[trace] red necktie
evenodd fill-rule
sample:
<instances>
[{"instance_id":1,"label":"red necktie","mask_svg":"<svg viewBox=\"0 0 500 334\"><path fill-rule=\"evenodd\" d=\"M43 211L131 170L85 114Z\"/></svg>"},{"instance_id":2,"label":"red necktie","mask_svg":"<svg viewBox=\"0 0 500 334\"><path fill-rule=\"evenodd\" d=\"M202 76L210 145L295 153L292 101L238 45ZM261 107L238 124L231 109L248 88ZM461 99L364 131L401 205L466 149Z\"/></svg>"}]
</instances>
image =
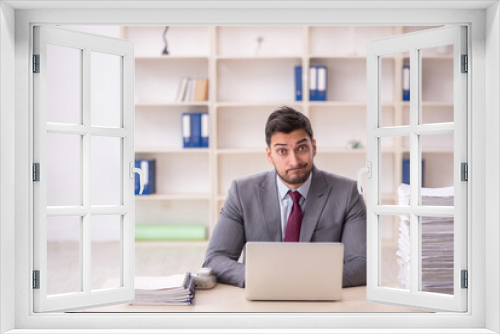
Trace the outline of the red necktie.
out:
<instances>
[{"instance_id":1,"label":"red necktie","mask_svg":"<svg viewBox=\"0 0 500 334\"><path fill-rule=\"evenodd\" d=\"M295 192L289 191L288 193L292 197L293 203L292 209L288 219L285 234L285 242L298 242L299 240L301 226L302 216L302 211L299 203L301 196L300 192Z\"/></svg>"}]
</instances>

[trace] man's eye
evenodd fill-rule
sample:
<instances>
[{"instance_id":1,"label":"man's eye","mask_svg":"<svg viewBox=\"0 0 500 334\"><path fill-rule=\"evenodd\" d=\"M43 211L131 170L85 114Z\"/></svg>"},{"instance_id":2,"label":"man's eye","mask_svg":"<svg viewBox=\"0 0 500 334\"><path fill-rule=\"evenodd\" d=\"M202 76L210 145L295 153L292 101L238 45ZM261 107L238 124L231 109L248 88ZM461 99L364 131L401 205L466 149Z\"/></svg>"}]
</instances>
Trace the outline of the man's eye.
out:
<instances>
[{"instance_id":1,"label":"man's eye","mask_svg":"<svg viewBox=\"0 0 500 334\"><path fill-rule=\"evenodd\" d=\"M301 145L300 147L299 145L299 150L302 151L307 149L307 146L305 145Z\"/></svg>"},{"instance_id":2,"label":"man's eye","mask_svg":"<svg viewBox=\"0 0 500 334\"><path fill-rule=\"evenodd\" d=\"M286 150L282 149L280 149L276 152L280 155L281 155L285 154Z\"/></svg>"}]
</instances>

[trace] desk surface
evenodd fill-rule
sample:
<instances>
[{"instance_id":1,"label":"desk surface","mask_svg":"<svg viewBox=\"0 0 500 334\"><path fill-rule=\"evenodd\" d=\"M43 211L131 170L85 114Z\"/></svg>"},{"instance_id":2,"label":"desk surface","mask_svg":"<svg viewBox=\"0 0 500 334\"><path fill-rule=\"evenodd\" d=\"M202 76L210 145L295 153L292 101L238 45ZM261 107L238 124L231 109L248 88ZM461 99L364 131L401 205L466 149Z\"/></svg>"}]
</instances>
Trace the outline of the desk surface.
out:
<instances>
[{"instance_id":1,"label":"desk surface","mask_svg":"<svg viewBox=\"0 0 500 334\"><path fill-rule=\"evenodd\" d=\"M311 301L307 302L287 301L248 301L245 297L245 290L241 288L219 283L215 288L208 290L197 290L194 305L188 306L134 306L125 304L103 307L85 310L84 312L146 312L150 313L159 312L222 312L226 313L235 312L325 312L420 312L422 311L400 307L371 303L366 298L366 286L342 289L341 301Z\"/></svg>"}]
</instances>

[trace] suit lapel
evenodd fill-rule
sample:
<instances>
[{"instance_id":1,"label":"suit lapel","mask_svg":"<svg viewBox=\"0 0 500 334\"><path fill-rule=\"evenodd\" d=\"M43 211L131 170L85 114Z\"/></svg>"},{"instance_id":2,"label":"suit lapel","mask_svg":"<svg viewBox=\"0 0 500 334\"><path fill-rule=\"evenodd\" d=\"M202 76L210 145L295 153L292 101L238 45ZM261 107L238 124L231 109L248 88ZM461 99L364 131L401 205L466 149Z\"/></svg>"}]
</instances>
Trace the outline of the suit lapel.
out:
<instances>
[{"instance_id":1,"label":"suit lapel","mask_svg":"<svg viewBox=\"0 0 500 334\"><path fill-rule=\"evenodd\" d=\"M268 173L268 174L262 183L257 185L257 191L261 212L268 231L269 240L274 241L282 241L280 206L278 200L276 180L276 172L274 171Z\"/></svg>"},{"instance_id":2,"label":"suit lapel","mask_svg":"<svg viewBox=\"0 0 500 334\"><path fill-rule=\"evenodd\" d=\"M327 185L322 172L315 167L313 167L312 178L311 184L304 209L304 215L302 221L302 225L299 239L301 243L310 241L315 230L322 210L328 198L329 187Z\"/></svg>"}]
</instances>

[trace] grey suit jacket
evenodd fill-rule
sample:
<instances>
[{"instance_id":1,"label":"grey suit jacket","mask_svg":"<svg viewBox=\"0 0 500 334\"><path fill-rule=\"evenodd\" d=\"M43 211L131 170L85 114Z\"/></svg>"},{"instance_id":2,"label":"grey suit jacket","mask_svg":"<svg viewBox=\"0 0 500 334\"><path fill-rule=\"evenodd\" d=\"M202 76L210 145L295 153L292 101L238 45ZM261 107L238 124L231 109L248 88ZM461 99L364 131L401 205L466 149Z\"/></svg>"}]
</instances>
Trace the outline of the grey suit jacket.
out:
<instances>
[{"instance_id":1,"label":"grey suit jacket","mask_svg":"<svg viewBox=\"0 0 500 334\"><path fill-rule=\"evenodd\" d=\"M268 241L282 242L282 236L279 200L277 190L276 171L271 171L233 181L209 243L203 267L212 267L219 282L245 287L245 264L238 261L246 241ZM362 196L358 194L355 181L320 170L313 166L312 181L303 212L303 216L299 242L342 242L344 246L344 262L343 287L366 285L366 207Z\"/></svg>"}]
</instances>

